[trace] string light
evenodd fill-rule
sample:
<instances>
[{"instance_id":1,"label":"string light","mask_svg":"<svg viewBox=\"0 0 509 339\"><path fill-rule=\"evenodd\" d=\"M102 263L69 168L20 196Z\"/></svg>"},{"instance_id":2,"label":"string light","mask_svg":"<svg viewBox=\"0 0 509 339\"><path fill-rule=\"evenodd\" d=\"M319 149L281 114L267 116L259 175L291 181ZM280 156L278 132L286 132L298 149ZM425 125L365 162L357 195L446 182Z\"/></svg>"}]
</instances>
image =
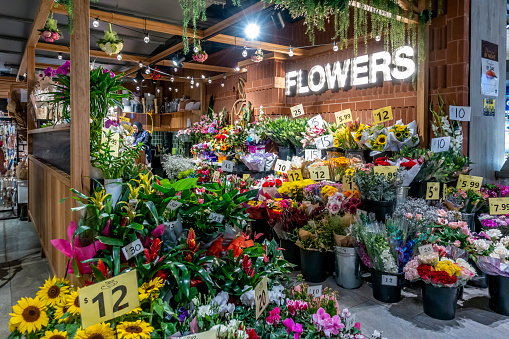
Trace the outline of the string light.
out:
<instances>
[{"instance_id":1,"label":"string light","mask_svg":"<svg viewBox=\"0 0 509 339\"><path fill-rule=\"evenodd\" d=\"M58 53L58 59L61 60L62 60L63 56L62 57L62 53Z\"/></svg>"},{"instance_id":2,"label":"string light","mask_svg":"<svg viewBox=\"0 0 509 339\"><path fill-rule=\"evenodd\" d=\"M140 61L138 64L141 69L143 67L143 63Z\"/></svg>"},{"instance_id":3,"label":"string light","mask_svg":"<svg viewBox=\"0 0 509 339\"><path fill-rule=\"evenodd\" d=\"M149 34L147 31L146 34L144 38L144 42L147 43L151 42L150 41Z\"/></svg>"},{"instance_id":4,"label":"string light","mask_svg":"<svg viewBox=\"0 0 509 339\"><path fill-rule=\"evenodd\" d=\"M175 88L175 92L178 92L178 88Z\"/></svg>"},{"instance_id":5,"label":"string light","mask_svg":"<svg viewBox=\"0 0 509 339\"><path fill-rule=\"evenodd\" d=\"M289 54L288 52L289 57L293 57L294 53L293 54L293 50L290 44L289 49Z\"/></svg>"},{"instance_id":6,"label":"string light","mask_svg":"<svg viewBox=\"0 0 509 339\"><path fill-rule=\"evenodd\" d=\"M197 45L195 45L193 49L194 53L198 53L199 51L199 49Z\"/></svg>"},{"instance_id":7,"label":"string light","mask_svg":"<svg viewBox=\"0 0 509 339\"><path fill-rule=\"evenodd\" d=\"M236 72L240 71L240 67L238 65L235 67L235 71L238 71Z\"/></svg>"},{"instance_id":8,"label":"string light","mask_svg":"<svg viewBox=\"0 0 509 339\"><path fill-rule=\"evenodd\" d=\"M201 74L203 75L201 75L202 79L205 79L205 75Z\"/></svg>"},{"instance_id":9,"label":"string light","mask_svg":"<svg viewBox=\"0 0 509 339\"><path fill-rule=\"evenodd\" d=\"M160 89L158 87L157 89L157 93L160 93Z\"/></svg>"},{"instance_id":10,"label":"string light","mask_svg":"<svg viewBox=\"0 0 509 339\"><path fill-rule=\"evenodd\" d=\"M99 26L99 18L95 18L95 19L92 24L94 28L98 28Z\"/></svg>"},{"instance_id":11,"label":"string light","mask_svg":"<svg viewBox=\"0 0 509 339\"><path fill-rule=\"evenodd\" d=\"M172 75L170 79L171 82L174 82L174 76Z\"/></svg>"},{"instance_id":12,"label":"string light","mask_svg":"<svg viewBox=\"0 0 509 339\"><path fill-rule=\"evenodd\" d=\"M226 73L223 73L223 79L226 79Z\"/></svg>"},{"instance_id":13,"label":"string light","mask_svg":"<svg viewBox=\"0 0 509 339\"><path fill-rule=\"evenodd\" d=\"M177 72L178 70L178 68L176 66L174 69L174 72Z\"/></svg>"},{"instance_id":14,"label":"string light","mask_svg":"<svg viewBox=\"0 0 509 339\"><path fill-rule=\"evenodd\" d=\"M244 45L244 48L242 54L243 57L247 57L248 52L247 54L247 49Z\"/></svg>"},{"instance_id":15,"label":"string light","mask_svg":"<svg viewBox=\"0 0 509 339\"><path fill-rule=\"evenodd\" d=\"M189 87L192 89L195 87L192 85Z\"/></svg>"},{"instance_id":16,"label":"string light","mask_svg":"<svg viewBox=\"0 0 509 339\"><path fill-rule=\"evenodd\" d=\"M212 83L211 77L209 75L208 82L209 84Z\"/></svg>"},{"instance_id":17,"label":"string light","mask_svg":"<svg viewBox=\"0 0 509 339\"><path fill-rule=\"evenodd\" d=\"M200 83L198 82L196 82L196 87L199 87Z\"/></svg>"},{"instance_id":18,"label":"string light","mask_svg":"<svg viewBox=\"0 0 509 339\"><path fill-rule=\"evenodd\" d=\"M173 90L171 89L173 88L169 87L169 91Z\"/></svg>"},{"instance_id":19,"label":"string light","mask_svg":"<svg viewBox=\"0 0 509 339\"><path fill-rule=\"evenodd\" d=\"M336 52L337 52L339 48L338 47L336 41L334 41L333 46L333 51Z\"/></svg>"},{"instance_id":20,"label":"string light","mask_svg":"<svg viewBox=\"0 0 509 339\"><path fill-rule=\"evenodd\" d=\"M137 85L136 90L140 90L140 87L138 86Z\"/></svg>"},{"instance_id":21,"label":"string light","mask_svg":"<svg viewBox=\"0 0 509 339\"><path fill-rule=\"evenodd\" d=\"M377 42L381 40L381 37L378 35L376 35L375 39Z\"/></svg>"},{"instance_id":22,"label":"string light","mask_svg":"<svg viewBox=\"0 0 509 339\"><path fill-rule=\"evenodd\" d=\"M225 82L221 81L221 87L224 87L224 83Z\"/></svg>"},{"instance_id":23,"label":"string light","mask_svg":"<svg viewBox=\"0 0 509 339\"><path fill-rule=\"evenodd\" d=\"M151 73L149 67L147 67L145 71L146 74L150 74Z\"/></svg>"},{"instance_id":24,"label":"string light","mask_svg":"<svg viewBox=\"0 0 509 339\"><path fill-rule=\"evenodd\" d=\"M192 77L190 82L192 86L194 84L194 80Z\"/></svg>"},{"instance_id":25,"label":"string light","mask_svg":"<svg viewBox=\"0 0 509 339\"><path fill-rule=\"evenodd\" d=\"M118 61L122 60L122 56L119 52L119 54L117 54L117 60L120 60Z\"/></svg>"}]
</instances>

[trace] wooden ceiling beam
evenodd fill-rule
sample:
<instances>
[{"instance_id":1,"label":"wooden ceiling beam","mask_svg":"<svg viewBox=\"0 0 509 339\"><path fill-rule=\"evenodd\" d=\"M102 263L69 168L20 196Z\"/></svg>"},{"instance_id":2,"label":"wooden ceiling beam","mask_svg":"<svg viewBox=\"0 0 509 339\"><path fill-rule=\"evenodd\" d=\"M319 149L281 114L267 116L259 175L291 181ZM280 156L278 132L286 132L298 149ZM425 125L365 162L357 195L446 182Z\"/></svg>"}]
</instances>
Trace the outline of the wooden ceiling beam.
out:
<instances>
[{"instance_id":1,"label":"wooden ceiling beam","mask_svg":"<svg viewBox=\"0 0 509 339\"><path fill-rule=\"evenodd\" d=\"M41 50L60 53L65 54L70 54L70 47L68 46L58 45L46 43L38 43L35 49ZM102 51L94 50L90 50L90 58L99 58L113 60L117 60L116 54L111 56L106 53ZM147 60L147 58L139 56L126 54L122 54L122 61L138 62Z\"/></svg>"},{"instance_id":2,"label":"wooden ceiling beam","mask_svg":"<svg viewBox=\"0 0 509 339\"><path fill-rule=\"evenodd\" d=\"M267 42L246 40L247 39L221 34L220 34L206 40L210 41L232 45L237 46L245 46L251 48L259 48L263 50L285 54L289 54L289 46L281 45ZM299 56L303 56L307 54L306 50L298 48L292 48L294 55Z\"/></svg>"},{"instance_id":3,"label":"wooden ceiling beam","mask_svg":"<svg viewBox=\"0 0 509 339\"><path fill-rule=\"evenodd\" d=\"M362 9L366 11L380 15L391 18L392 17L392 13L385 11L379 9L368 5L366 5L357 1L350 1L350 6L356 7ZM413 15L414 19L411 19L397 15L396 18L399 22L400 21L404 22L408 24L409 23L418 24L418 17L417 19L415 15Z\"/></svg>"},{"instance_id":4,"label":"wooden ceiling beam","mask_svg":"<svg viewBox=\"0 0 509 339\"><path fill-rule=\"evenodd\" d=\"M32 25L29 37L28 37L21 63L18 72L17 76L18 78L24 74L27 68L28 57L27 54L27 47L35 47L39 38L40 34L38 30L39 29L43 28L48 17L51 9L54 4L54 0L40 0L38 10Z\"/></svg>"},{"instance_id":5,"label":"wooden ceiling beam","mask_svg":"<svg viewBox=\"0 0 509 339\"><path fill-rule=\"evenodd\" d=\"M273 6L266 4L264 1L260 1L249 7L239 12L204 30L204 37L209 37L214 35L225 29L230 27L240 21L245 19L251 15L258 13L267 7Z\"/></svg>"}]
</instances>

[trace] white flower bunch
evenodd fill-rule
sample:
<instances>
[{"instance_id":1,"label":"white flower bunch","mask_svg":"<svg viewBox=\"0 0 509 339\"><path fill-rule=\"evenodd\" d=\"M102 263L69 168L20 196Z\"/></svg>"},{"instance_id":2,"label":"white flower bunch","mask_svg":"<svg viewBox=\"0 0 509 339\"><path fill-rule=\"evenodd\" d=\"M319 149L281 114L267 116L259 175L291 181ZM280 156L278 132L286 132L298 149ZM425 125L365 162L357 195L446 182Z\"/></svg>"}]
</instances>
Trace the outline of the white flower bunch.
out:
<instances>
[{"instance_id":1,"label":"white flower bunch","mask_svg":"<svg viewBox=\"0 0 509 339\"><path fill-rule=\"evenodd\" d=\"M187 171L194 168L195 164L191 159L185 158L179 155L174 156L174 155L167 154L163 156L163 161L162 165L164 170L170 179L177 179L180 172Z\"/></svg>"},{"instance_id":2,"label":"white flower bunch","mask_svg":"<svg viewBox=\"0 0 509 339\"><path fill-rule=\"evenodd\" d=\"M240 298L241 301L243 305L248 306L252 308L254 308L255 304L255 294L254 289L250 289L251 287L246 285L243 289L243 293Z\"/></svg>"},{"instance_id":3,"label":"white flower bunch","mask_svg":"<svg viewBox=\"0 0 509 339\"><path fill-rule=\"evenodd\" d=\"M217 338L224 339L246 339L249 337L245 330L242 322L235 319L233 319L226 325L219 324L212 327L211 330L215 330L217 333Z\"/></svg>"},{"instance_id":4,"label":"white flower bunch","mask_svg":"<svg viewBox=\"0 0 509 339\"><path fill-rule=\"evenodd\" d=\"M269 292L269 302L277 305L278 306L282 306L285 302L284 287L281 285L274 285L273 288ZM255 304L255 294L254 289L248 290L251 286L245 286L243 289L243 293L240 298L242 304L249 307L254 308Z\"/></svg>"},{"instance_id":5,"label":"white flower bunch","mask_svg":"<svg viewBox=\"0 0 509 339\"><path fill-rule=\"evenodd\" d=\"M386 249L382 251L381 258L382 259L385 270L385 272L390 273L398 273L398 267L394 258L390 252L389 249Z\"/></svg>"}]
</instances>

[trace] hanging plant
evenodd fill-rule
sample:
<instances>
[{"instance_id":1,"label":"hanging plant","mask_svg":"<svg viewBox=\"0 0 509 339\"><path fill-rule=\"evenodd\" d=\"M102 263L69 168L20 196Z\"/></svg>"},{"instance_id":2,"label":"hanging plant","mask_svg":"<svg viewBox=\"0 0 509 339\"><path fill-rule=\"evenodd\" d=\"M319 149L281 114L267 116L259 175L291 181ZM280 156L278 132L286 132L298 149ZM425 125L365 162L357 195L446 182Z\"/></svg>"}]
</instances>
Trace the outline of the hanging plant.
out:
<instances>
[{"instance_id":1,"label":"hanging plant","mask_svg":"<svg viewBox=\"0 0 509 339\"><path fill-rule=\"evenodd\" d=\"M264 54L263 53L261 49L257 49L251 57L251 59L252 61L257 63L263 61Z\"/></svg>"},{"instance_id":2,"label":"hanging plant","mask_svg":"<svg viewBox=\"0 0 509 339\"><path fill-rule=\"evenodd\" d=\"M109 29L103 32L105 33L103 37L97 41L97 43L101 50L109 55L116 54L120 53L123 48L123 40L119 39L116 32L112 31L111 23L109 23Z\"/></svg>"},{"instance_id":3,"label":"hanging plant","mask_svg":"<svg viewBox=\"0 0 509 339\"><path fill-rule=\"evenodd\" d=\"M42 36L46 42L53 42L60 39L61 36L62 38L62 34L61 32L58 28L58 23L56 19L53 19L53 13L51 12L50 16L47 20L44 27L40 30L39 28L40 36Z\"/></svg>"},{"instance_id":4,"label":"hanging plant","mask_svg":"<svg viewBox=\"0 0 509 339\"><path fill-rule=\"evenodd\" d=\"M192 57L193 60L202 63L208 59L208 54L201 48L201 44L199 42L195 45L194 49L194 53L195 52Z\"/></svg>"},{"instance_id":5,"label":"hanging plant","mask_svg":"<svg viewBox=\"0 0 509 339\"><path fill-rule=\"evenodd\" d=\"M158 67L156 66L150 76L152 80L156 81L157 80L161 78L162 78L162 74L159 71Z\"/></svg>"},{"instance_id":6,"label":"hanging plant","mask_svg":"<svg viewBox=\"0 0 509 339\"><path fill-rule=\"evenodd\" d=\"M74 0L55 0L55 7L59 5L61 5L66 11L67 9L68 17L69 29L69 33L72 34L74 33L74 19L73 4ZM98 2L98 0L92 0L89 2Z\"/></svg>"}]
</instances>

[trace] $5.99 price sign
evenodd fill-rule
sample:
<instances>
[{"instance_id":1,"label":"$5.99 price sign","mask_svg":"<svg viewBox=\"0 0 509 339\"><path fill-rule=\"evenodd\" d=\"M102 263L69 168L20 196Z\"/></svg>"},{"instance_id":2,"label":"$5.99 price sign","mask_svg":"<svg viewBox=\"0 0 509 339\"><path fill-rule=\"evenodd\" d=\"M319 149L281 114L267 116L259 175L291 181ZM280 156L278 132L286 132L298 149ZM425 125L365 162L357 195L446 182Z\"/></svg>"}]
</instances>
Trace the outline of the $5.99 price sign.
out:
<instances>
[{"instance_id":1,"label":"$5.99 price sign","mask_svg":"<svg viewBox=\"0 0 509 339\"><path fill-rule=\"evenodd\" d=\"M458 179L457 188L461 190L466 191L469 189L471 189L475 191L480 191L482 185L483 177L466 175L459 175Z\"/></svg>"},{"instance_id":2,"label":"$5.99 price sign","mask_svg":"<svg viewBox=\"0 0 509 339\"><path fill-rule=\"evenodd\" d=\"M344 124L348 123L353 121L351 109L347 109L335 113L335 116L337 125Z\"/></svg>"},{"instance_id":3,"label":"$5.99 price sign","mask_svg":"<svg viewBox=\"0 0 509 339\"><path fill-rule=\"evenodd\" d=\"M373 110L374 124L383 123L383 122L393 120L393 117L391 105L387 107L382 108L375 110Z\"/></svg>"},{"instance_id":4,"label":"$5.99 price sign","mask_svg":"<svg viewBox=\"0 0 509 339\"><path fill-rule=\"evenodd\" d=\"M328 180L330 179L329 168L328 166L318 166L316 167L309 167L310 175L310 179L315 180Z\"/></svg>"},{"instance_id":5,"label":"$5.99 price sign","mask_svg":"<svg viewBox=\"0 0 509 339\"><path fill-rule=\"evenodd\" d=\"M269 299L267 285L267 277L264 277L260 283L255 287L255 303L256 315L256 319L258 319L260 315L261 315L268 305L269 303Z\"/></svg>"},{"instance_id":6,"label":"$5.99 price sign","mask_svg":"<svg viewBox=\"0 0 509 339\"><path fill-rule=\"evenodd\" d=\"M436 200L440 199L440 183L438 182L428 182L427 185L426 196L426 200Z\"/></svg>"},{"instance_id":7,"label":"$5.99 price sign","mask_svg":"<svg viewBox=\"0 0 509 339\"><path fill-rule=\"evenodd\" d=\"M385 175L388 179L392 179L392 178L398 169L398 166L375 166L374 169L374 173L377 174L381 174Z\"/></svg>"},{"instance_id":8,"label":"$5.99 price sign","mask_svg":"<svg viewBox=\"0 0 509 339\"><path fill-rule=\"evenodd\" d=\"M79 290L79 302L81 310L81 314L82 328L85 329L98 323L107 321L125 314L131 311L139 306L138 285L136 270L131 271L103 281Z\"/></svg>"},{"instance_id":9,"label":"$5.99 price sign","mask_svg":"<svg viewBox=\"0 0 509 339\"><path fill-rule=\"evenodd\" d=\"M505 197L507 198L489 198L490 215L500 215L509 214L509 197Z\"/></svg>"},{"instance_id":10,"label":"$5.99 price sign","mask_svg":"<svg viewBox=\"0 0 509 339\"><path fill-rule=\"evenodd\" d=\"M303 178L301 170L290 170L288 171L287 172L289 181L291 182L295 181L299 181L303 180Z\"/></svg>"}]
</instances>

